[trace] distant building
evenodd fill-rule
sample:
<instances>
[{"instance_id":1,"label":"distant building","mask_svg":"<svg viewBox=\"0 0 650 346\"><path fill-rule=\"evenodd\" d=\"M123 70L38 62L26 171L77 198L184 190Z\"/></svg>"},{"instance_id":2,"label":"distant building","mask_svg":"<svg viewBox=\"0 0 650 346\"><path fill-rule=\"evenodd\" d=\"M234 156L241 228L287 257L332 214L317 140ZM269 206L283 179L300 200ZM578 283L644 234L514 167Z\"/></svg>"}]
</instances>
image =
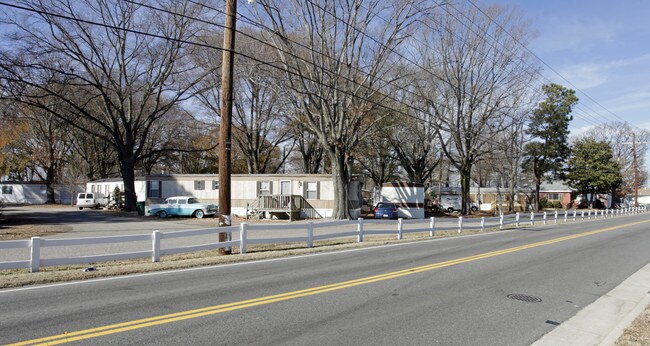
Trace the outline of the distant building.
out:
<instances>
[{"instance_id":1,"label":"distant building","mask_svg":"<svg viewBox=\"0 0 650 346\"><path fill-rule=\"evenodd\" d=\"M47 201L47 191L45 182L39 181L30 182L8 181L2 181L0 184L0 202L7 204L45 204ZM78 192L84 191L84 185L72 185L54 184L55 203L60 204L74 204L74 198Z\"/></svg>"}]
</instances>

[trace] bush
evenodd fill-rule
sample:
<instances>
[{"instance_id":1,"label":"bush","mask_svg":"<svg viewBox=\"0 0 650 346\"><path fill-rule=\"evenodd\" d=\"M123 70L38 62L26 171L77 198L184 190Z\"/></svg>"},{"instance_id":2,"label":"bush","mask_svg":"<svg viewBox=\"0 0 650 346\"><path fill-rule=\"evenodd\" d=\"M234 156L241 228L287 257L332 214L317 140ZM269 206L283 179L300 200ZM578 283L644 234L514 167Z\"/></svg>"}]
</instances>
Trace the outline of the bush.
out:
<instances>
[{"instance_id":1,"label":"bush","mask_svg":"<svg viewBox=\"0 0 650 346\"><path fill-rule=\"evenodd\" d=\"M556 209L562 209L563 207L562 203L560 201L557 201L553 202L553 207Z\"/></svg>"},{"instance_id":2,"label":"bush","mask_svg":"<svg viewBox=\"0 0 650 346\"><path fill-rule=\"evenodd\" d=\"M540 209L544 209L549 207L549 203L547 199L547 198L543 197L545 198L540 198L539 203L540 205Z\"/></svg>"}]
</instances>

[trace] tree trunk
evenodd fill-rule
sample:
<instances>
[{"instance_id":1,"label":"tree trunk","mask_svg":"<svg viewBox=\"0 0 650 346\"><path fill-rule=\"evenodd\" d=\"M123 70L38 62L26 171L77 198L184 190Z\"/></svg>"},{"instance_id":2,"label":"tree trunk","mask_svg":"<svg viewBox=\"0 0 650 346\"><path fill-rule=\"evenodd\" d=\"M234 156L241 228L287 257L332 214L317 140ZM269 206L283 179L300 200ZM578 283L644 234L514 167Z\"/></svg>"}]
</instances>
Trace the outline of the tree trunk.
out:
<instances>
[{"instance_id":1,"label":"tree trunk","mask_svg":"<svg viewBox=\"0 0 650 346\"><path fill-rule=\"evenodd\" d=\"M536 211L540 211L540 202L539 204L540 198L540 193L541 179L536 179L535 184L535 194L534 198L535 208Z\"/></svg>"},{"instance_id":2,"label":"tree trunk","mask_svg":"<svg viewBox=\"0 0 650 346\"><path fill-rule=\"evenodd\" d=\"M46 204L55 204L55 193L54 189L55 171L54 167L52 167L52 163L51 162L49 167L47 167L46 180L46 191L47 197Z\"/></svg>"},{"instance_id":3,"label":"tree trunk","mask_svg":"<svg viewBox=\"0 0 650 346\"><path fill-rule=\"evenodd\" d=\"M124 193L125 211L135 211L136 207L137 197L135 191L135 183L134 163L130 160L125 160L121 165L121 174L123 179L124 185Z\"/></svg>"},{"instance_id":4,"label":"tree trunk","mask_svg":"<svg viewBox=\"0 0 650 346\"><path fill-rule=\"evenodd\" d=\"M462 215L466 215L470 213L469 212L468 206L470 202L470 184L471 164L466 162L461 168L460 172L461 176L462 203L462 207L461 211Z\"/></svg>"},{"instance_id":5,"label":"tree trunk","mask_svg":"<svg viewBox=\"0 0 650 346\"><path fill-rule=\"evenodd\" d=\"M336 219L349 219L350 217L348 206L348 186L349 180L346 167L346 164L343 153L337 148L336 148L329 152L330 154L332 165L332 173L334 192L335 199L333 213L332 217Z\"/></svg>"}]
</instances>

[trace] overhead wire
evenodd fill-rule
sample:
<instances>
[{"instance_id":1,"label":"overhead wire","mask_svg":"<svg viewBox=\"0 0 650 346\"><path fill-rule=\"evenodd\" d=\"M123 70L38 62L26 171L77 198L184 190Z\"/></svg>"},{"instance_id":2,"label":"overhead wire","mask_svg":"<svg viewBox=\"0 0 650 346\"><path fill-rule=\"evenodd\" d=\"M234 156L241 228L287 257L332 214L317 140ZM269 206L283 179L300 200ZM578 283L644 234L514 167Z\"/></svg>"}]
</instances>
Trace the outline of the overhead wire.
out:
<instances>
[{"instance_id":1,"label":"overhead wire","mask_svg":"<svg viewBox=\"0 0 650 346\"><path fill-rule=\"evenodd\" d=\"M530 53L538 60L544 65L549 68L552 72L558 76L568 84L579 92L587 97L591 101L618 119L632 127L637 127L629 123L629 122L605 107L597 101L584 91L579 88L560 73L556 70L549 64L545 60L540 57L529 48L521 43L514 35L504 28L497 22L492 18L479 6L472 0L467 0L470 4L478 10L487 18L509 35L521 46ZM607 119L601 115L597 112L589 107L588 107L597 114L602 117Z\"/></svg>"},{"instance_id":2,"label":"overhead wire","mask_svg":"<svg viewBox=\"0 0 650 346\"><path fill-rule=\"evenodd\" d=\"M59 18L72 21L75 21L91 25L98 26L145 36L152 37L185 44L199 46L205 48L213 49L221 51L228 50L203 43L179 39L151 33L130 29L93 21L81 19L70 16L55 13L7 3L0 0L0 5L26 11ZM389 107L384 104L368 99L366 101L374 105L388 110L395 113L410 117L418 121L426 121L414 116L399 109ZM240 53L235 51L234 53L261 64L278 69L282 69L271 63L259 59L252 56ZM296 71L283 70L292 75L303 78L323 86L328 86L317 80L307 77ZM396 99L392 99L411 109L417 110L426 114L425 110L415 108L411 105ZM356 95L346 89L332 88L334 90L354 97ZM129 0L125 1L155 9L154 7L137 3ZM225 26L205 21L206 23L223 28ZM347 78L349 82L359 83L342 75L336 77ZM181 14L170 12L170 14L181 16ZM200 19L191 17L196 20ZM247 35L252 38L254 36Z\"/></svg>"},{"instance_id":3,"label":"overhead wire","mask_svg":"<svg viewBox=\"0 0 650 346\"><path fill-rule=\"evenodd\" d=\"M530 76L543 84L553 83L552 81L546 77L527 62L522 59L518 59L524 66L518 65L521 67L528 67L522 70L529 74ZM588 124L596 126L601 125L600 119L597 118L585 111L581 109L581 105L579 102L571 109L583 120ZM492 18L487 15L483 10L479 8L479 11L493 23L497 25L501 30L513 39L515 43L516 43L534 56L538 57L525 45L508 30L498 23ZM459 14L472 24L475 24L473 19L466 14L451 3L447 4L454 9ZM444 10L457 21L468 29L474 31L473 27L469 25L464 21L458 18L445 7ZM490 38L505 49L509 48L504 46L503 42L494 37L483 28L483 35ZM574 127L574 125L570 123L570 126ZM478 28L481 26L477 25L475 26Z\"/></svg>"},{"instance_id":4,"label":"overhead wire","mask_svg":"<svg viewBox=\"0 0 650 346\"><path fill-rule=\"evenodd\" d=\"M201 43L176 39L155 34L108 25L104 23L99 23L63 15L52 13L48 13L34 9L0 2L0 5L8 6L20 9L58 17L69 20L73 20L83 22L88 24L97 25L114 29L127 31L136 34L159 38L169 40L173 40L188 44L197 45L207 48L222 50L224 49ZM377 103L375 104L391 111L411 117L419 121L423 121L423 119L419 118L395 108L389 108L382 104ZM280 68L277 66L258 59L251 56L236 52L239 55L252 60L275 68ZM403 103L402 101L393 99L393 100L414 110L426 113L426 110L415 108L412 105ZM238 33L245 35L260 42L269 44L239 30ZM364 32L361 33L365 35L381 45L380 42ZM293 71L285 70L288 73L296 76L300 75ZM153 9L151 6L137 3L133 1L127 1L142 6L147 6ZM205 22L222 28L223 26L215 23ZM423 70L426 70L413 61L409 59L409 62L414 63ZM246 18L249 23L255 23L248 18ZM311 82L319 83L321 81L311 80ZM169 13L176 15L182 15L177 13ZM336 20L341 19L333 15ZM339 92L346 92L346 90L339 90ZM216 7L211 9L219 11ZM189 18L191 19L200 20L197 18ZM268 30L268 27L262 26ZM272 46L277 49L279 47ZM333 59L331 56L327 58ZM160 10L164 9L154 8Z\"/></svg>"}]
</instances>

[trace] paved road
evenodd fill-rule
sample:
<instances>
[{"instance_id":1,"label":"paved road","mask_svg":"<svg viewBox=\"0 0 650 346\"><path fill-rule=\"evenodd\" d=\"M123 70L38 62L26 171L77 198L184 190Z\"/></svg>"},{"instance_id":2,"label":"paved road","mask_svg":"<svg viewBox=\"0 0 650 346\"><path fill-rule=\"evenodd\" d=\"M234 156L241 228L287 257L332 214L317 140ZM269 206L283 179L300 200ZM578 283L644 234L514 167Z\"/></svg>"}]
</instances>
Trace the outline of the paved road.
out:
<instances>
[{"instance_id":1,"label":"paved road","mask_svg":"<svg viewBox=\"0 0 650 346\"><path fill-rule=\"evenodd\" d=\"M0 344L51 336L81 338L82 344L338 344L528 345L610 290L650 261L649 214L463 237L261 262L31 288L0 291ZM531 302L507 298L513 294Z\"/></svg>"}]
</instances>

